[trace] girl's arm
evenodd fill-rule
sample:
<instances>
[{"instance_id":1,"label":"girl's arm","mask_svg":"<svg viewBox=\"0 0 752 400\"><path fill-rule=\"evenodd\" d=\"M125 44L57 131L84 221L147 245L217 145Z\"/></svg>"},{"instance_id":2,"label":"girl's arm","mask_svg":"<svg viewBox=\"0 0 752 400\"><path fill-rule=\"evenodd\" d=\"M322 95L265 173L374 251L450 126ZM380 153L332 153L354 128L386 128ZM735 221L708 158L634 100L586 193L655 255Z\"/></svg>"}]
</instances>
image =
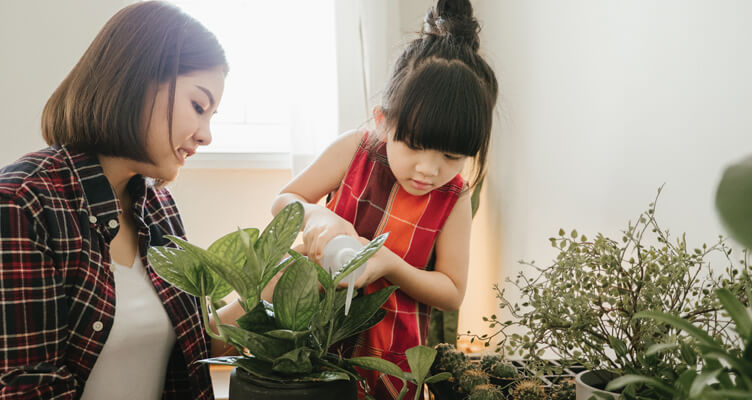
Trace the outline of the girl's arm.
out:
<instances>
[{"instance_id":1,"label":"girl's arm","mask_svg":"<svg viewBox=\"0 0 752 400\"><path fill-rule=\"evenodd\" d=\"M275 199L272 206L272 214L275 215L290 202L299 201L303 204L305 212L303 228L303 253L308 255L319 261L321 252L328 241L341 233L358 237L352 225L323 206L317 204L320 199L338 188L364 135L364 131L351 131L340 136L311 164L282 189L280 193Z\"/></svg>"},{"instance_id":2,"label":"girl's arm","mask_svg":"<svg viewBox=\"0 0 752 400\"><path fill-rule=\"evenodd\" d=\"M362 287L381 277L385 278L393 284L398 285L403 292L420 302L442 310L457 310L464 299L468 272L471 219L470 195L466 193L460 197L448 217L436 243L436 263L434 271L420 270L410 265L400 257L384 246L369 261L366 269L356 282L356 287Z\"/></svg>"}]
</instances>

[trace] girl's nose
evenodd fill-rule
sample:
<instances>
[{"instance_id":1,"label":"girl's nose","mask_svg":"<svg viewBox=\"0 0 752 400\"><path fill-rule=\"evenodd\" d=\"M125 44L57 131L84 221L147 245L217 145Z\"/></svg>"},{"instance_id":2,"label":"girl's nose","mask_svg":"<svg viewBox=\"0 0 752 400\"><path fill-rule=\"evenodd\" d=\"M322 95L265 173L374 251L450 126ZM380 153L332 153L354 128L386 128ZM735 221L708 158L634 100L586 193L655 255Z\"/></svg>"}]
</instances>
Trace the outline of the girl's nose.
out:
<instances>
[{"instance_id":1,"label":"girl's nose","mask_svg":"<svg viewBox=\"0 0 752 400\"><path fill-rule=\"evenodd\" d=\"M436 176L438 173L439 168L439 164L433 156L426 155L426 156L421 157L416 166L416 171L427 177Z\"/></svg>"}]
</instances>

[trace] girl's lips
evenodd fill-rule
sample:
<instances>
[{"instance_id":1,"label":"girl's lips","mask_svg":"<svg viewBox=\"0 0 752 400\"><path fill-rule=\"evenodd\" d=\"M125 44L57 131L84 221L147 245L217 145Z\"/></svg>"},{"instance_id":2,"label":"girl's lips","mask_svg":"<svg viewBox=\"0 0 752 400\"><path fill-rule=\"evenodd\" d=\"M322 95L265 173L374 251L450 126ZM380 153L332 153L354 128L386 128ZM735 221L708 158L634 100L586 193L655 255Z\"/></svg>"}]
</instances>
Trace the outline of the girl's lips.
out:
<instances>
[{"instance_id":1,"label":"girl's lips","mask_svg":"<svg viewBox=\"0 0 752 400\"><path fill-rule=\"evenodd\" d=\"M432 184L425 182L412 179L410 180L412 187L418 190L425 190L430 188Z\"/></svg>"}]
</instances>

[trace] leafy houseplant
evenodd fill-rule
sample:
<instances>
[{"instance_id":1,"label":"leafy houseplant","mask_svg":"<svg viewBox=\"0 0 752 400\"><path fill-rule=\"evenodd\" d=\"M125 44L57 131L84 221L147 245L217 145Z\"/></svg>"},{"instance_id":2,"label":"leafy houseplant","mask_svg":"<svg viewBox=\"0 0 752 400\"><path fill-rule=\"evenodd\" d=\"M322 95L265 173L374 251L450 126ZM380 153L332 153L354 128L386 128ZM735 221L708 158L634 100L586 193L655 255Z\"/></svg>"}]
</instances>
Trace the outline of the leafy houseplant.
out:
<instances>
[{"instance_id":1,"label":"leafy houseplant","mask_svg":"<svg viewBox=\"0 0 752 400\"><path fill-rule=\"evenodd\" d=\"M303 223L304 212L301 204L295 201L280 211L261 234L256 228L243 229L224 235L205 250L177 237L167 237L182 248L155 247L148 250L149 261L159 275L181 289L197 297L201 303L201 312L205 327L210 336L234 345L241 355L202 360L211 364L233 365L253 377L275 382L330 382L344 380L360 380L352 366L363 366L394 375L406 381L416 382L432 378L415 370L426 363L430 366L435 355L433 348L427 352L419 348L409 349L407 355L413 374L407 374L395 365L384 360L365 357L347 360L329 352L330 347L341 340L374 326L386 313L380 307L398 287L391 286L370 294L354 298L348 315L344 314L346 290L336 290L341 280L364 264L385 242L387 234L379 236L365 246L337 271L330 273L317 264L290 249ZM238 293L240 303L246 313L236 321L238 326L222 323L213 303L228 294L232 289ZM284 270L272 294L273 304L262 300L260 294L273 277ZM213 315L217 328L215 333L209 326L209 314Z\"/></svg>"},{"instance_id":2,"label":"leafy houseplant","mask_svg":"<svg viewBox=\"0 0 752 400\"><path fill-rule=\"evenodd\" d=\"M699 372L696 364L692 363L675 382L666 382L651 376L627 375L612 381L609 387L618 388L634 383L645 384L674 398L683 399L752 399L752 308L747 307L727 289L718 289L715 293L727 312L734 322L734 326L741 346L729 348L686 320L671 314L654 311L647 311L636 314L637 318L648 319L667 324L685 332L697 341L703 363ZM654 344L648 351L652 353L660 353L668 349L680 346L679 342ZM747 298L752 295L748 291Z\"/></svg>"},{"instance_id":3,"label":"leafy houseplant","mask_svg":"<svg viewBox=\"0 0 752 400\"><path fill-rule=\"evenodd\" d=\"M550 266L541 268L530 262L523 262L533 274L521 271L512 283L521 293L521 302L513 304L499 287L495 287L502 309L509 309L514 319L503 322L494 315L487 319L496 333L471 337L485 341L487 347L495 339L497 352L522 356L529 361L540 365L535 371L547 373L544 357L547 349L566 364L580 364L591 370L602 370L618 375L634 373L674 381L687 366L682 356L690 356L692 348L689 344L658 354L647 352L651 344L667 342L678 335L678 330L669 325L649 323L634 316L642 311L657 310L680 315L703 329L723 344L733 341L726 327L730 321L722 316L718 301L708 294L721 287L740 297L750 284L749 275L736 269L731 259L731 251L722 238L712 246L703 245L695 249L688 248L684 235L675 241L658 224L655 218L656 199L634 224L630 222L619 241L598 234L593 241L573 230L568 236L563 230L549 241L560 252ZM628 385L622 392L622 397L666 398L664 393L643 385ZM724 274L715 274L710 266L711 259L718 259L727 265ZM515 326L524 328L524 333L510 333ZM741 270L749 270L746 260L742 260Z\"/></svg>"}]
</instances>

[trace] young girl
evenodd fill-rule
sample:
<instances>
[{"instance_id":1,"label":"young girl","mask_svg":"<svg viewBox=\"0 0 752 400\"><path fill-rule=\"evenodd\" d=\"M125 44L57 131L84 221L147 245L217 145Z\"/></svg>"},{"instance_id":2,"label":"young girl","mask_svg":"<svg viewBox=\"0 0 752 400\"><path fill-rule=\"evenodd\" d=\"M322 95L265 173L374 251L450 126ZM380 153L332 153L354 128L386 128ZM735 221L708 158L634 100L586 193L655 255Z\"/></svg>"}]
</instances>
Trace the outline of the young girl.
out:
<instances>
[{"instance_id":1,"label":"young girl","mask_svg":"<svg viewBox=\"0 0 752 400\"><path fill-rule=\"evenodd\" d=\"M318 262L328 241L341 233L358 237L364 242L384 232L390 232L385 246L370 259L366 269L355 283L369 294L393 283L401 288L383 305L387 313L383 321L357 337L352 356L377 356L396 363L405 370L409 368L404 355L406 349L426 342L430 307L448 310L458 309L464 296L468 268L471 209L468 189L483 176L497 90L496 78L488 64L478 55L479 29L468 0L441 0L426 14L426 27L419 38L411 42L398 59L385 93L382 106L374 110L375 132L353 131L341 136L311 165L285 187L275 201L272 210L274 215L291 201L301 201L305 208L302 252ZM361 371L377 398L395 398L402 387L402 381L368 371ZM475 158L474 180L468 185L459 174L469 157ZM330 192L332 196L326 207L315 204Z\"/></svg>"}]
</instances>

